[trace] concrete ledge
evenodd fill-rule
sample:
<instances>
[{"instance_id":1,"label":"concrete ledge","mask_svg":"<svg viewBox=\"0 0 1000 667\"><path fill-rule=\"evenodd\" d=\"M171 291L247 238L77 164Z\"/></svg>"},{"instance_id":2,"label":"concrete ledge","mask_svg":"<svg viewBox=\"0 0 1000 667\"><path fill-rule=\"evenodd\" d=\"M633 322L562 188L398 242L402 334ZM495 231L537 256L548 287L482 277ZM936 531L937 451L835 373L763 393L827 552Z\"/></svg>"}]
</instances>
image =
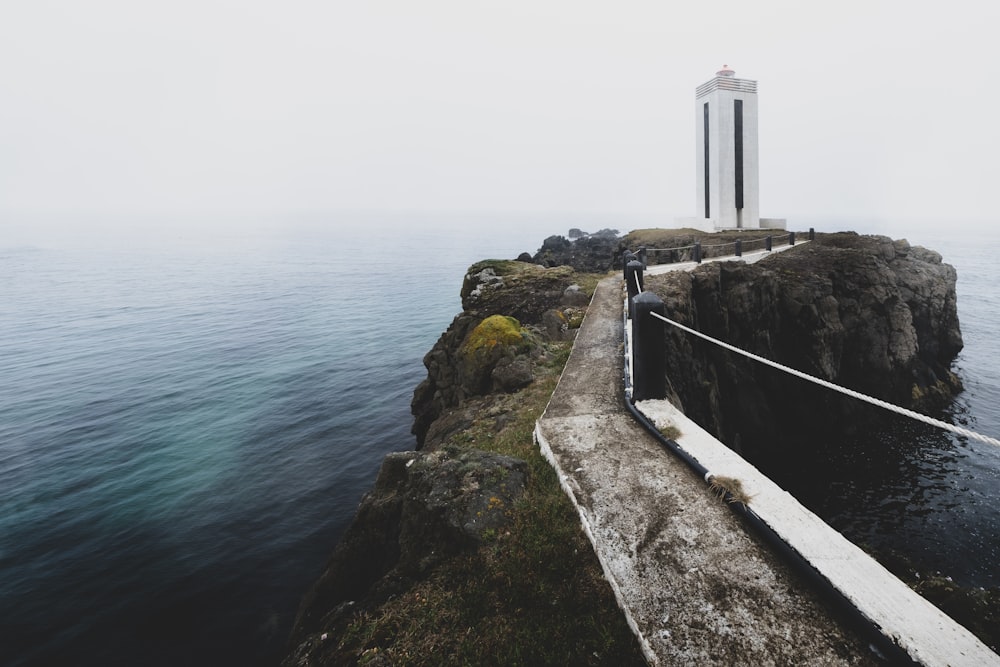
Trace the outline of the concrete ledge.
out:
<instances>
[{"instance_id":1,"label":"concrete ledge","mask_svg":"<svg viewBox=\"0 0 1000 667\"><path fill-rule=\"evenodd\" d=\"M854 605L863 616L918 663L925 665L1000 665L1000 658L971 633L912 590L885 568L807 509L748 462L703 430L667 401L641 401L635 406L659 428L674 425L682 434L674 440L713 475L737 479L750 497L748 507Z\"/></svg>"},{"instance_id":2,"label":"concrete ledge","mask_svg":"<svg viewBox=\"0 0 1000 667\"><path fill-rule=\"evenodd\" d=\"M562 472L559 462L540 425L536 424L534 437L543 456L556 470L560 485L576 508L581 521L581 526L590 541L595 547L595 551L606 577L625 616L627 623L635 635L646 660L652 664L658 664L657 656L632 612L634 607L626 602L632 591L624 590L623 583L629 581L629 577L621 577L621 568L605 549L596 549L600 536L594 522L600 518L593 516L578 500L583 494L583 490L576 479ZM570 428L582 426L586 429L586 424L569 424L564 425Z\"/></svg>"}]
</instances>

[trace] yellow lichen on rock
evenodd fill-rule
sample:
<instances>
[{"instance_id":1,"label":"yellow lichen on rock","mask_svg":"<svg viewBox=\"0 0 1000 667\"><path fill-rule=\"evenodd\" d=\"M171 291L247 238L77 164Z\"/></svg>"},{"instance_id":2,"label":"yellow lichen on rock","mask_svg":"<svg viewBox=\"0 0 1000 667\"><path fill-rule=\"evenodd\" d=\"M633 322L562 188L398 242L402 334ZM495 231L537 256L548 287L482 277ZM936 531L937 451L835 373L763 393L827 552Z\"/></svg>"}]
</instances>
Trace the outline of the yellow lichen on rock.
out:
<instances>
[{"instance_id":1,"label":"yellow lichen on rock","mask_svg":"<svg viewBox=\"0 0 1000 667\"><path fill-rule=\"evenodd\" d=\"M525 342L519 320L512 317L500 315L492 315L479 323L469 335L463 346L463 353L467 356L488 353L498 346L519 346Z\"/></svg>"}]
</instances>

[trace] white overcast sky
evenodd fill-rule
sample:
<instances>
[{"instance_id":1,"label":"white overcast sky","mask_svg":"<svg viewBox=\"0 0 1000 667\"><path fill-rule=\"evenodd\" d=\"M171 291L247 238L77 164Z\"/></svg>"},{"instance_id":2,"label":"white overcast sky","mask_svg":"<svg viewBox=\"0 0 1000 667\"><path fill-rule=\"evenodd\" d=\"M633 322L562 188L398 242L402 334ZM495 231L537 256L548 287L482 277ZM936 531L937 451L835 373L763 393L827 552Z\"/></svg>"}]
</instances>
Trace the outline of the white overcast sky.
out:
<instances>
[{"instance_id":1,"label":"white overcast sky","mask_svg":"<svg viewBox=\"0 0 1000 667\"><path fill-rule=\"evenodd\" d=\"M719 2L618 1L334 0L328 2L241 0L6 0L0 7L0 223L40 217L248 214L366 210L545 212L653 216L665 226L695 211L694 89L726 64L759 85L761 215L773 217L918 218L944 221L996 219L1000 150L996 49L1000 2L771 1Z\"/></svg>"}]
</instances>

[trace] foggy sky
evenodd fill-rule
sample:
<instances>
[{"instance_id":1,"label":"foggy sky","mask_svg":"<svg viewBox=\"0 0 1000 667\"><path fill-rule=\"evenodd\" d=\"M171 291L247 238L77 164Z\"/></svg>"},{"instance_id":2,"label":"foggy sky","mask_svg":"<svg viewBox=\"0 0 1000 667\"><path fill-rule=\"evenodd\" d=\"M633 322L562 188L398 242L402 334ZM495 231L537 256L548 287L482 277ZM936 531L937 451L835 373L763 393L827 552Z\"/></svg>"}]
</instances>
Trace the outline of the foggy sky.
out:
<instances>
[{"instance_id":1,"label":"foggy sky","mask_svg":"<svg viewBox=\"0 0 1000 667\"><path fill-rule=\"evenodd\" d=\"M260 214L344 209L556 212L650 216L670 227L675 216L695 215L695 88L727 63L741 77L759 81L761 216L994 220L1000 136L992 44L1000 13L995 3L925 3L858 1L830 3L776 2L551 1L479 2L469 0L288 2L197 0L161 2L31 0L0 7L0 225L33 216Z\"/></svg>"}]
</instances>

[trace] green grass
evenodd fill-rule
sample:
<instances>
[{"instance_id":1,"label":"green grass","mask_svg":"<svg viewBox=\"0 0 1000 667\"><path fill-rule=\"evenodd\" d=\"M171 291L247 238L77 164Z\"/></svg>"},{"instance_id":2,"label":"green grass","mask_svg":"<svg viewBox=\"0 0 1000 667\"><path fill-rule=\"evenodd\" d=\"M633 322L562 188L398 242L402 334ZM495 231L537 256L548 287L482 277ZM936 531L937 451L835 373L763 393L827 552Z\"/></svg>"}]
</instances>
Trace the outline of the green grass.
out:
<instances>
[{"instance_id":1,"label":"green grass","mask_svg":"<svg viewBox=\"0 0 1000 667\"><path fill-rule=\"evenodd\" d=\"M478 273L488 268L493 270L499 276L522 272L528 266L523 263L512 260L492 259L485 259L474 264L469 268L469 273Z\"/></svg>"},{"instance_id":2,"label":"green grass","mask_svg":"<svg viewBox=\"0 0 1000 667\"><path fill-rule=\"evenodd\" d=\"M579 523L575 510L560 489L556 474L540 454L532 438L535 422L545 408L571 348L571 343L551 343L547 363L533 384L500 404L511 409L511 417L498 432L492 420L485 416L447 446L475 448L523 458L529 465L529 481L524 495L513 509L513 523L494 532L480 549L448 560L408 592L390 600L375 612L358 615L341 639L340 654L356 656L359 664L428 665L641 665L645 663Z\"/></svg>"},{"instance_id":3,"label":"green grass","mask_svg":"<svg viewBox=\"0 0 1000 667\"><path fill-rule=\"evenodd\" d=\"M578 273L576 277L576 283L580 286L581 290L589 296L592 297L596 289L598 283L605 278L612 274L611 272L602 274L598 273ZM613 273L617 275L617 271Z\"/></svg>"}]
</instances>

